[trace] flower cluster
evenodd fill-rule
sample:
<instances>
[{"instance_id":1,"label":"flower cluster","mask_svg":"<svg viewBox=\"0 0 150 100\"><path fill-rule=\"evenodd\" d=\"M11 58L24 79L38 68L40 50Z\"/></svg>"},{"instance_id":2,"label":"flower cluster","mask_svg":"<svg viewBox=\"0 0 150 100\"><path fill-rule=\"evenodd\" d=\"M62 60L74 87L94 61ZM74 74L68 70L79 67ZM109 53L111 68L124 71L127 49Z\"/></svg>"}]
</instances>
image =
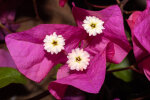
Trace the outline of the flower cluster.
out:
<instances>
[{"instance_id":1,"label":"flower cluster","mask_svg":"<svg viewBox=\"0 0 150 100\"><path fill-rule=\"evenodd\" d=\"M11 55L14 60L18 70L22 73L28 78L37 82L41 82L48 73L55 65L60 63L65 64L57 71L57 80L50 83L48 88L51 93L58 99L63 98L65 91L69 85L80 89L81 90L91 93L98 93L103 83L105 78L106 68L106 62L119 63L126 57L131 48L128 42L124 31L123 20L120 9L116 4L100 11L91 11L80 8L73 6L72 11L75 19L78 26L74 26L57 24L42 24L35 27L26 31L17 33L11 34L6 37L6 43Z\"/></svg>"},{"instance_id":2,"label":"flower cluster","mask_svg":"<svg viewBox=\"0 0 150 100\"><path fill-rule=\"evenodd\" d=\"M125 34L122 15L120 9L117 5L114 5L102 10L98 11L91 11L76 7L73 3L72 13L77 24L77 26L73 26L60 24L41 24L31 29L21 32L11 34L6 36L6 40L7 46L14 61L19 71L23 74L28 78L32 80L37 82L41 82L53 67L58 64L64 64L58 70L57 74L57 78L55 81L51 82L48 88L50 93L56 97L57 99L61 99L63 97L68 86L72 86L84 91L91 93L98 93L100 89L103 84L105 78L106 68L106 62L114 63L118 64L126 57L128 53L131 49L131 47L127 39ZM130 26L132 33L133 47L134 53L140 68L142 69L150 81L150 63L149 65L150 44L149 31L150 27L149 23L150 19L149 13L150 11L149 6L150 2L147 0L147 7L145 11L141 12L135 12L129 17L128 22ZM67 0L60 0L60 5L64 6L64 5Z\"/></svg>"}]
</instances>

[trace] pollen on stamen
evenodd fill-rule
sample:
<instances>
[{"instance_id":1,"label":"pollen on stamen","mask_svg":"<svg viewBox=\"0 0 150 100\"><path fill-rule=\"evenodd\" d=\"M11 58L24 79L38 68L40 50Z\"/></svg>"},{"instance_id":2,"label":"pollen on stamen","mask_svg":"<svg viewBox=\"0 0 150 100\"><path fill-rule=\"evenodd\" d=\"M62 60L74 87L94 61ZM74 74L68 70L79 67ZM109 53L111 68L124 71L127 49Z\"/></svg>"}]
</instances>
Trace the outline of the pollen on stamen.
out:
<instances>
[{"instance_id":1,"label":"pollen on stamen","mask_svg":"<svg viewBox=\"0 0 150 100\"><path fill-rule=\"evenodd\" d=\"M52 32L54 33L50 35L46 35L45 39L43 40L44 44L44 49L48 52L52 54L57 54L63 50L64 50L65 40L62 35L57 35L56 32Z\"/></svg>"},{"instance_id":2,"label":"pollen on stamen","mask_svg":"<svg viewBox=\"0 0 150 100\"><path fill-rule=\"evenodd\" d=\"M82 71L87 69L87 67L89 64L90 59L89 58L90 56L88 52L83 50L84 49L75 48L77 49L73 49L71 53L69 53L67 57L68 59L67 63L71 71L72 70Z\"/></svg>"},{"instance_id":3,"label":"pollen on stamen","mask_svg":"<svg viewBox=\"0 0 150 100\"><path fill-rule=\"evenodd\" d=\"M102 30L105 29L103 25L104 23L104 21L103 21L98 18L94 16L86 16L86 18L84 20L82 25L83 27L89 35L90 36L97 36L95 35L100 34L104 31Z\"/></svg>"}]
</instances>

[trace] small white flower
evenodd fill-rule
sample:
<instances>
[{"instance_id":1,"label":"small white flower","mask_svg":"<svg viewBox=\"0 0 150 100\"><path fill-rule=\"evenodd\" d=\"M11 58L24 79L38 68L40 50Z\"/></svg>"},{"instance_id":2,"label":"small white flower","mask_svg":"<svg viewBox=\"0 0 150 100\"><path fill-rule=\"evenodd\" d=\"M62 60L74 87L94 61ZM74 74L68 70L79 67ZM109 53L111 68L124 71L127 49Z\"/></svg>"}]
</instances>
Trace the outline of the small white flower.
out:
<instances>
[{"instance_id":1,"label":"small white flower","mask_svg":"<svg viewBox=\"0 0 150 100\"><path fill-rule=\"evenodd\" d=\"M97 34L101 34L103 31L101 30L105 29L103 26L104 22L105 21L103 21L98 18L94 16L86 16L86 19L84 20L82 25L83 27L89 35L89 36L93 36L91 35L96 36Z\"/></svg>"},{"instance_id":2,"label":"small white flower","mask_svg":"<svg viewBox=\"0 0 150 100\"><path fill-rule=\"evenodd\" d=\"M60 50L64 50L65 40L62 36L63 35L57 35L55 31L54 33L50 35L46 35L45 39L43 40L44 44L44 48L46 51L52 53L50 54L55 54L53 53L58 54L60 52L62 51Z\"/></svg>"},{"instance_id":3,"label":"small white flower","mask_svg":"<svg viewBox=\"0 0 150 100\"><path fill-rule=\"evenodd\" d=\"M89 64L90 59L89 58L90 56L88 52L84 51L82 50L84 49L75 48L77 49L73 49L71 53L69 53L67 57L68 59L67 63L71 70L83 71L83 70L87 69L87 67Z\"/></svg>"}]
</instances>

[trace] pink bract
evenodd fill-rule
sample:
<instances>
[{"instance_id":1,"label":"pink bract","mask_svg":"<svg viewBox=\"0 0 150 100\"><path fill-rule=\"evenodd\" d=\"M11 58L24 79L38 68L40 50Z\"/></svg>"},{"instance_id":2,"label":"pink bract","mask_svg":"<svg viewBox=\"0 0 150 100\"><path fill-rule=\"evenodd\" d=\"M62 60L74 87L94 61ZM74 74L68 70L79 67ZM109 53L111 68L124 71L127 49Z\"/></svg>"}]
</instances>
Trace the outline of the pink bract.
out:
<instances>
[{"instance_id":1,"label":"pink bract","mask_svg":"<svg viewBox=\"0 0 150 100\"><path fill-rule=\"evenodd\" d=\"M91 93L98 93L103 83L105 78L106 66L106 58L105 49L104 51L96 55L91 57L90 65L89 65L87 70L82 72L75 71L71 71L68 66L69 65L65 65L60 68L57 73L57 80L53 82L51 82L49 86L49 90L51 93L53 95L58 99L64 98L63 97L68 86L69 85L73 86L74 87L78 88L83 91L85 91Z\"/></svg>"},{"instance_id":2,"label":"pink bract","mask_svg":"<svg viewBox=\"0 0 150 100\"><path fill-rule=\"evenodd\" d=\"M59 0L59 4L61 7L65 7L64 6L67 2L69 0Z\"/></svg>"},{"instance_id":3,"label":"pink bract","mask_svg":"<svg viewBox=\"0 0 150 100\"><path fill-rule=\"evenodd\" d=\"M43 41L46 35L49 35L53 33L54 32L59 35L60 34L64 37L65 41L65 50L66 52L70 52L73 48L76 48L79 44L80 40L84 37L81 36L82 32L83 31L79 28L67 25L51 24L42 24L23 32L14 33L7 36L6 39L7 46L14 61L17 66L18 70L22 73L28 78L37 82L39 82L46 76L53 66L59 63L63 63L66 62L66 58L67 59L65 54L63 51L59 53L56 55L52 55L44 50Z\"/></svg>"},{"instance_id":4,"label":"pink bract","mask_svg":"<svg viewBox=\"0 0 150 100\"><path fill-rule=\"evenodd\" d=\"M131 15L127 21L130 27L132 35L133 47L134 54L139 67L141 71L143 71L149 80L150 80L150 57L149 59L150 53L150 23L149 25L150 19L150 7L149 9L150 1L148 0L147 1L147 6L145 10L143 11L136 11Z\"/></svg>"},{"instance_id":5,"label":"pink bract","mask_svg":"<svg viewBox=\"0 0 150 100\"><path fill-rule=\"evenodd\" d=\"M78 26L79 27L83 29L82 24L83 24L83 20L87 17L85 16L95 16L104 21L104 26L105 28L101 34L95 37L90 37L90 41L92 41L94 42L89 45L92 50L98 51L98 48L100 51L100 48L95 47L99 45L97 44L100 43L102 37L108 41L109 45L107 47L106 58L107 56L107 61L115 63L120 63L126 56L131 49L131 46L130 46L125 34L124 28L123 19L120 9L117 5L115 5L99 11L91 11L80 8L74 6L72 10L74 17ZM89 40L88 34L87 36L88 40Z\"/></svg>"},{"instance_id":6,"label":"pink bract","mask_svg":"<svg viewBox=\"0 0 150 100\"><path fill-rule=\"evenodd\" d=\"M68 86L69 85L70 85L84 91L91 93L98 93L103 84L105 78L106 68L106 60L110 62L116 63L120 63L126 56L130 50L131 48L127 40L124 30L123 24L123 20L120 9L118 6L112 6L100 11L91 11L80 8L74 6L72 10L74 16L78 26L79 27L84 30L84 39L82 42L81 47L89 53L91 57L90 62L90 64L85 71L81 72L74 71L70 71L68 65L64 65L64 66L60 68L57 74L57 80L53 82L51 82L49 86L49 90L53 96L54 95L57 99L62 99ZM105 31L101 34L94 37L89 37L85 30L83 29L82 25L83 21L86 17L87 16L95 16L101 19L105 22L104 27L105 27Z\"/></svg>"}]
</instances>

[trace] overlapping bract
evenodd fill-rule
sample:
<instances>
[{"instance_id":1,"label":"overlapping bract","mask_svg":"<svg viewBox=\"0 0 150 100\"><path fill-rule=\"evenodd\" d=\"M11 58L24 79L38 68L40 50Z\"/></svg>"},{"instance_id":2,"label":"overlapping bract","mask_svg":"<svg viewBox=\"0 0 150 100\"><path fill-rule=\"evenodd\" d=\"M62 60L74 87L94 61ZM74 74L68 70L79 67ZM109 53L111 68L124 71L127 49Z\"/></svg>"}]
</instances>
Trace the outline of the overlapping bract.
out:
<instances>
[{"instance_id":1,"label":"overlapping bract","mask_svg":"<svg viewBox=\"0 0 150 100\"><path fill-rule=\"evenodd\" d=\"M145 10L143 11L136 11L131 15L127 21L131 29L132 36L133 48L134 54L139 67L142 70L140 71L144 71L145 74L150 81L150 22L149 24L150 20L150 1L148 0L147 1L147 6Z\"/></svg>"},{"instance_id":2,"label":"overlapping bract","mask_svg":"<svg viewBox=\"0 0 150 100\"><path fill-rule=\"evenodd\" d=\"M91 93L98 93L103 83L105 78L106 68L106 61L116 63L120 63L127 55L131 48L129 44L125 35L123 24L123 20L121 12L118 6L114 5L100 11L90 11L79 8L74 6L72 11L78 26L76 27L67 25L49 24L42 24L31 29L26 31L12 34L8 35L6 39L7 46L17 66L18 70L22 73L27 77L32 80L39 82L46 76L53 66L59 63L65 64L58 70L57 75L57 81L51 82L49 86L49 90L57 99L61 99L64 95L68 85L70 85L84 91ZM88 52L90 55L90 62L86 70L82 71L74 71L70 70L67 64L66 65L67 58L66 54L70 53L72 49L78 48L80 41L81 43L81 48ZM49 53L44 50L43 41L46 35L53 34L55 32L58 34L63 36L65 40L65 49L61 52L53 55ZM82 28L83 21L87 16L95 16L104 21L104 31L100 34L94 37L89 37L85 30Z\"/></svg>"},{"instance_id":3,"label":"overlapping bract","mask_svg":"<svg viewBox=\"0 0 150 100\"><path fill-rule=\"evenodd\" d=\"M55 32L59 35L60 33L65 39L65 50L66 52L70 52L73 48L77 47L80 41L83 37L81 36L82 32L83 31L79 28L67 25L49 24L41 24L29 30L8 35L6 38L6 40L7 46L20 72L22 72L25 76L34 81L39 82L45 77L53 66L59 63L63 63L66 62L67 57L65 55L63 52L63 51L56 55L51 55L53 54L48 53L44 50L43 41L46 35L54 34L52 33Z\"/></svg>"},{"instance_id":4,"label":"overlapping bract","mask_svg":"<svg viewBox=\"0 0 150 100\"><path fill-rule=\"evenodd\" d=\"M92 37L90 41L94 41L92 42L90 42L89 47L96 51L96 49L99 50L101 49L95 46L99 46L95 44L97 44L101 43L102 38L106 40L109 44L108 48L107 49L107 61L109 61L115 63L120 63L124 58L127 54L128 52L131 48L127 40L124 29L123 20L122 15L120 9L117 5L113 5L115 6L111 6L103 10L99 11L90 11L82 9L77 7L73 7L73 14L78 25L78 27L83 28L82 26L83 20L84 20L86 16L95 16L99 18L104 21L104 28L105 28L102 34L97 36L95 37L97 38Z\"/></svg>"},{"instance_id":5,"label":"overlapping bract","mask_svg":"<svg viewBox=\"0 0 150 100\"><path fill-rule=\"evenodd\" d=\"M62 66L57 73L57 80L51 83L50 82L49 91L58 99L62 98L68 85L70 85L80 89L81 90L91 93L98 93L103 83L105 78L106 68L106 60L110 62L116 63L120 63L126 56L130 50L131 48L126 38L123 26L123 21L122 17L121 12L118 6L112 6L100 11L90 11L82 9L77 7L73 7L73 14L79 28L83 29L82 25L84 20L86 16L95 16L103 20L105 29L103 33L94 37L89 37L85 30L83 34L85 34L84 40L82 42L81 47L85 49L90 55L91 56L90 63L86 71L82 72L70 71L67 65Z\"/></svg>"}]
</instances>

